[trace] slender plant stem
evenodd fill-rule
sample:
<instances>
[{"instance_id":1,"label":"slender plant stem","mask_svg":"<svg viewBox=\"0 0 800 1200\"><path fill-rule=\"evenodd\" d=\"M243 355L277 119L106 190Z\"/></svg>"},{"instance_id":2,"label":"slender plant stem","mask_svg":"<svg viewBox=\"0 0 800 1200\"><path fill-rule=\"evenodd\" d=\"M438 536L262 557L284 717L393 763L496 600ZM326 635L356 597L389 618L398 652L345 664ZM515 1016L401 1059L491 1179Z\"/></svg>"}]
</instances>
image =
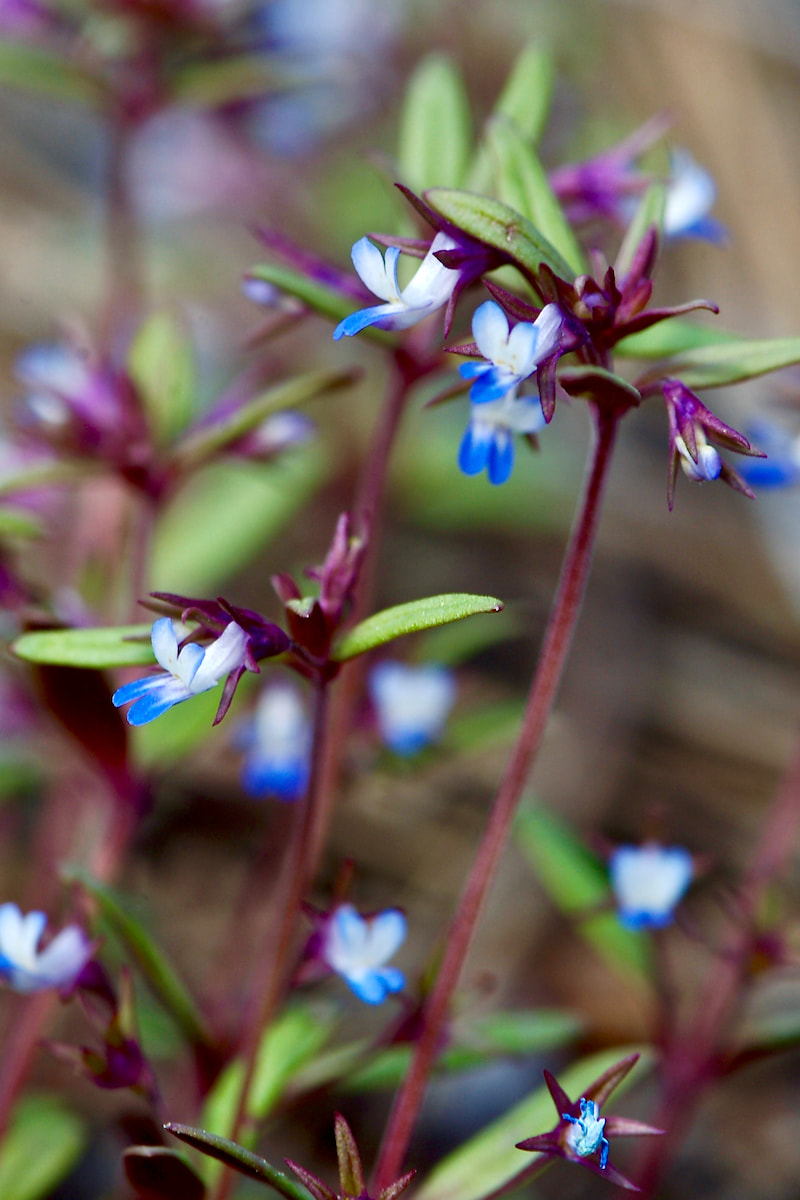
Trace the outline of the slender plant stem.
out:
<instances>
[{"instance_id":1,"label":"slender plant stem","mask_svg":"<svg viewBox=\"0 0 800 1200\"><path fill-rule=\"evenodd\" d=\"M596 412L596 433L582 499L573 530L518 739L510 759L448 935L442 965L422 1016L422 1028L410 1069L398 1093L389 1119L376 1170L375 1191L384 1188L399 1175L439 1047L449 1009L472 939L550 713L565 664L583 598L614 443L618 418Z\"/></svg>"},{"instance_id":2,"label":"slender plant stem","mask_svg":"<svg viewBox=\"0 0 800 1200\"><path fill-rule=\"evenodd\" d=\"M665 1130L665 1136L653 1142L640 1172L639 1185L645 1197L653 1195L664 1171L705 1090L717 1076L721 1065L724 1035L738 1006L757 934L758 909L766 887L781 871L794 848L800 824L800 745L799 741L793 761L777 795L741 887L733 928L709 975L697 1005L694 1025L687 1031L676 1030L664 1056L664 1098L653 1124Z\"/></svg>"},{"instance_id":3,"label":"slender plant stem","mask_svg":"<svg viewBox=\"0 0 800 1200\"><path fill-rule=\"evenodd\" d=\"M281 916L274 943L265 947L252 991L252 999L245 1021L240 1053L246 1068L230 1136L236 1140L247 1119L249 1102L262 1035L272 1019L288 981L302 901L313 874L311 855L316 806L321 778L320 766L324 757L330 707L328 683L320 682L316 686L311 772L308 789L299 809L293 837L287 852L277 890L276 907ZM213 1200L226 1200L235 1177L227 1169L220 1178Z\"/></svg>"}]
</instances>

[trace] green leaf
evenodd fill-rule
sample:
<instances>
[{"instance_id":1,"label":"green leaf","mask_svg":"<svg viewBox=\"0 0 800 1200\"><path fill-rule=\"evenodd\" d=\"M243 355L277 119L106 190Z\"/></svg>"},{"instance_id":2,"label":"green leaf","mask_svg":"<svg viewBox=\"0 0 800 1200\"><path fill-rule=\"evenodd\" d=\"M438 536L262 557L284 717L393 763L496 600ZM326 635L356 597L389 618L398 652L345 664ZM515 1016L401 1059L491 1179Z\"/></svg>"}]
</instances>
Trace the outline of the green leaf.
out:
<instances>
[{"instance_id":1,"label":"green leaf","mask_svg":"<svg viewBox=\"0 0 800 1200\"><path fill-rule=\"evenodd\" d=\"M155 661L150 642L152 624L114 627L50 630L25 633L12 644L11 649L19 657L28 661L47 664L99 669L141 665L152 665ZM133 642L130 638L142 639Z\"/></svg>"},{"instance_id":2,"label":"green leaf","mask_svg":"<svg viewBox=\"0 0 800 1200\"><path fill-rule=\"evenodd\" d=\"M56 486L72 482L84 474L83 465L73 462L47 461L25 467L16 472L12 471L0 478L0 496L10 496L43 487Z\"/></svg>"},{"instance_id":3,"label":"green leaf","mask_svg":"<svg viewBox=\"0 0 800 1200\"><path fill-rule=\"evenodd\" d=\"M175 449L173 459L179 469L187 470L210 458L257 427L271 414L297 407L323 393L352 384L357 377L353 370L319 370L292 379L267 390L224 417L190 432Z\"/></svg>"},{"instance_id":4,"label":"green leaf","mask_svg":"<svg viewBox=\"0 0 800 1200\"><path fill-rule=\"evenodd\" d=\"M105 101L105 91L96 79L66 59L42 47L26 44L22 41L2 40L0 44L0 87L6 86L52 99L97 108Z\"/></svg>"},{"instance_id":5,"label":"green leaf","mask_svg":"<svg viewBox=\"0 0 800 1200\"><path fill-rule=\"evenodd\" d=\"M471 143L471 122L468 97L460 74L449 58L439 54L431 54L418 65L409 83L400 119L398 162L402 181L416 192L435 185L458 188L463 181Z\"/></svg>"},{"instance_id":6,"label":"green leaf","mask_svg":"<svg viewBox=\"0 0 800 1200\"><path fill-rule=\"evenodd\" d=\"M488 145L495 158L497 177L497 194L499 199L526 217L571 267L573 276L586 271L586 265L583 253L559 202L551 189L546 172L533 148L527 144L516 128L505 119L501 118L489 122L487 133Z\"/></svg>"},{"instance_id":7,"label":"green leaf","mask_svg":"<svg viewBox=\"0 0 800 1200\"><path fill-rule=\"evenodd\" d=\"M73 1113L66 1110L56 1098L43 1095L31 1095L20 1102L14 1110L10 1125L0 1148L0 1195L11 1200L41 1200L50 1195L76 1163L88 1142L87 1130L82 1120Z\"/></svg>"},{"instance_id":8,"label":"green leaf","mask_svg":"<svg viewBox=\"0 0 800 1200\"><path fill-rule=\"evenodd\" d=\"M755 378L762 375L800 362L800 337L752 341L741 341L728 345L704 346L683 352L673 359L668 360L646 375L645 379L667 376L679 378L690 390L725 386Z\"/></svg>"},{"instance_id":9,"label":"green leaf","mask_svg":"<svg viewBox=\"0 0 800 1200\"><path fill-rule=\"evenodd\" d=\"M24 538L28 539L41 537L45 529L42 519L35 514L21 509L0 505L0 537Z\"/></svg>"},{"instance_id":10,"label":"green leaf","mask_svg":"<svg viewBox=\"0 0 800 1200\"><path fill-rule=\"evenodd\" d=\"M476 614L498 612L503 608L502 602L492 597L463 594L445 594L403 604L384 610L371 616L343 635L334 645L332 657L337 661L345 661L376 648L406 634L417 632L459 620Z\"/></svg>"},{"instance_id":11,"label":"green leaf","mask_svg":"<svg viewBox=\"0 0 800 1200\"><path fill-rule=\"evenodd\" d=\"M320 444L308 444L270 464L219 462L204 467L184 485L156 524L148 590L177 591L183 594L207 594L219 587L235 571L246 565L286 524L323 481L330 467L329 458Z\"/></svg>"},{"instance_id":12,"label":"green leaf","mask_svg":"<svg viewBox=\"0 0 800 1200\"><path fill-rule=\"evenodd\" d=\"M182 105L210 108L248 99L262 99L267 93L292 86L292 81L280 61L265 54L230 56L191 62L172 75L171 88L174 101Z\"/></svg>"},{"instance_id":13,"label":"green leaf","mask_svg":"<svg viewBox=\"0 0 800 1200\"><path fill-rule=\"evenodd\" d=\"M564 823L541 807L524 804L519 811L514 830L517 842L534 869L540 883L560 910L578 920L578 931L613 968L642 977L648 973L648 945L641 934L624 928L612 912L593 913L581 918L581 914L609 902L610 892L606 871L589 853Z\"/></svg>"},{"instance_id":14,"label":"green leaf","mask_svg":"<svg viewBox=\"0 0 800 1200\"><path fill-rule=\"evenodd\" d=\"M680 354L685 351L707 346L716 346L739 343L741 339L737 334L709 325L701 325L679 318L662 321L641 332L622 339L615 345L615 352L624 357L649 360Z\"/></svg>"},{"instance_id":15,"label":"green leaf","mask_svg":"<svg viewBox=\"0 0 800 1200\"><path fill-rule=\"evenodd\" d=\"M571 1041L581 1032L581 1021L573 1014L557 1010L542 1009L493 1013L466 1023L462 1033L457 1029L456 1036L488 1043L496 1050L511 1054L532 1054L559 1047Z\"/></svg>"},{"instance_id":16,"label":"green leaf","mask_svg":"<svg viewBox=\"0 0 800 1200\"><path fill-rule=\"evenodd\" d=\"M622 377L598 366L590 365L580 365L564 368L559 374L559 383L569 395L586 397L617 405L620 412L641 404L641 394L632 384Z\"/></svg>"},{"instance_id":17,"label":"green leaf","mask_svg":"<svg viewBox=\"0 0 800 1200\"><path fill-rule=\"evenodd\" d=\"M642 197L632 220L627 229L614 265L617 280L621 281L630 269L638 246L650 227L655 225L658 235L662 231L666 201L666 189L664 185L656 183L651 186Z\"/></svg>"},{"instance_id":18,"label":"green leaf","mask_svg":"<svg viewBox=\"0 0 800 1200\"><path fill-rule=\"evenodd\" d=\"M280 264L270 262L254 265L248 272L249 276L269 282L281 291L295 298L321 316L338 323L354 310L355 304L353 298L310 278L302 273ZM372 335L373 339L386 343L388 335L383 331L369 327L363 331L364 335Z\"/></svg>"},{"instance_id":19,"label":"green leaf","mask_svg":"<svg viewBox=\"0 0 800 1200\"><path fill-rule=\"evenodd\" d=\"M212 1038L190 993L172 967L167 957L138 920L131 915L122 899L111 889L93 878L89 873L78 867L67 867L62 872L63 878L70 882L78 882L85 888L97 903L101 913L115 934L124 944L132 955L148 984L191 1043L212 1044Z\"/></svg>"},{"instance_id":20,"label":"green leaf","mask_svg":"<svg viewBox=\"0 0 800 1200\"><path fill-rule=\"evenodd\" d=\"M129 351L128 369L142 399L151 429L158 444L165 445L182 431L191 420L196 408L196 381L192 348L188 338L173 316L168 311L152 314L139 328Z\"/></svg>"},{"instance_id":21,"label":"green leaf","mask_svg":"<svg viewBox=\"0 0 800 1200\"><path fill-rule=\"evenodd\" d=\"M435 188L425 192L425 199L435 211L472 237L506 255L525 272L536 275L543 263L558 276L571 282L576 274L556 250L530 221L501 201L459 190Z\"/></svg>"},{"instance_id":22,"label":"green leaf","mask_svg":"<svg viewBox=\"0 0 800 1200\"><path fill-rule=\"evenodd\" d=\"M534 144L538 143L550 110L555 74L552 56L533 42L523 50L515 62L490 118L501 117L511 122L522 136ZM485 135L478 147L467 176L466 185L470 191L483 192L489 191L494 174L492 157Z\"/></svg>"},{"instance_id":23,"label":"green leaf","mask_svg":"<svg viewBox=\"0 0 800 1200\"><path fill-rule=\"evenodd\" d=\"M300 1184L272 1166L267 1160L232 1141L204 1130L176 1123L168 1122L164 1128L185 1143L242 1174L272 1187L288 1200L310 1200L310 1193Z\"/></svg>"},{"instance_id":24,"label":"green leaf","mask_svg":"<svg viewBox=\"0 0 800 1200\"><path fill-rule=\"evenodd\" d=\"M506 1184L535 1160L533 1155L516 1150L516 1143L526 1138L553 1129L558 1118L547 1088L542 1086L441 1161L425 1179L415 1194L415 1200L479 1200ZM579 1097L588 1084L629 1051L617 1048L601 1052L572 1066L559 1075L559 1081L570 1097ZM622 1091L627 1083L626 1079L615 1094Z\"/></svg>"}]
</instances>

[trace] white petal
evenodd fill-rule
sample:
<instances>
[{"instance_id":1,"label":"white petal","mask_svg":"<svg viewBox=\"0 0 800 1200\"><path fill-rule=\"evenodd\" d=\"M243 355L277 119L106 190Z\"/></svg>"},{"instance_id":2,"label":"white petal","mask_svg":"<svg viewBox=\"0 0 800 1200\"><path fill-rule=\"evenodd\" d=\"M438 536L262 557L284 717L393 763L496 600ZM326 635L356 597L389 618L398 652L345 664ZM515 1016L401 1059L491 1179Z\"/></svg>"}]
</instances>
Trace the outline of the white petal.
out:
<instances>
[{"instance_id":1,"label":"white petal","mask_svg":"<svg viewBox=\"0 0 800 1200\"><path fill-rule=\"evenodd\" d=\"M678 149L671 155L671 176L668 182L663 226L665 235L673 237L679 235L709 213L716 196L716 186L710 173L696 162L686 150Z\"/></svg>"},{"instance_id":2,"label":"white petal","mask_svg":"<svg viewBox=\"0 0 800 1200\"><path fill-rule=\"evenodd\" d=\"M248 640L247 633L237 624L231 621L226 627L221 636L206 649L204 657L191 682L191 692L198 693L211 688L234 669L243 665Z\"/></svg>"},{"instance_id":3,"label":"white petal","mask_svg":"<svg viewBox=\"0 0 800 1200\"><path fill-rule=\"evenodd\" d=\"M501 307L493 301L486 301L480 305L473 315L472 324L473 337L483 357L494 363L501 359L505 361L509 336L509 327L507 318Z\"/></svg>"},{"instance_id":4,"label":"white petal","mask_svg":"<svg viewBox=\"0 0 800 1200\"><path fill-rule=\"evenodd\" d=\"M405 940L407 933L407 922L405 916L398 910L390 909L376 915L369 924L367 945L365 949L365 965L372 968L379 968L388 962Z\"/></svg>"},{"instance_id":5,"label":"white petal","mask_svg":"<svg viewBox=\"0 0 800 1200\"><path fill-rule=\"evenodd\" d=\"M402 293L402 301L409 308L434 310L444 305L450 298L460 278L459 270L445 268L434 255L437 251L456 248L456 242L445 234L438 232L416 273Z\"/></svg>"},{"instance_id":6,"label":"white petal","mask_svg":"<svg viewBox=\"0 0 800 1200\"><path fill-rule=\"evenodd\" d=\"M178 658L178 642L172 621L167 617L158 619L154 622L151 634L151 642L154 654L160 665L173 675L176 671Z\"/></svg>"},{"instance_id":7,"label":"white petal","mask_svg":"<svg viewBox=\"0 0 800 1200\"><path fill-rule=\"evenodd\" d=\"M500 424L500 413L503 419L502 423L509 429L519 433L535 434L543 430L547 426L538 394L534 393L519 397L515 393L511 393L502 403L502 407L498 413L498 424Z\"/></svg>"},{"instance_id":8,"label":"white petal","mask_svg":"<svg viewBox=\"0 0 800 1200\"><path fill-rule=\"evenodd\" d=\"M625 912L650 914L657 918L669 915L690 883L693 872L692 856L682 847L663 847L656 845L620 846L611 858L611 882L620 909Z\"/></svg>"},{"instance_id":9,"label":"white petal","mask_svg":"<svg viewBox=\"0 0 800 1200\"><path fill-rule=\"evenodd\" d=\"M543 309L534 323L538 336L535 351L535 360L536 364L540 363L558 348L559 338L563 323L563 316L557 304L548 304Z\"/></svg>"},{"instance_id":10,"label":"white petal","mask_svg":"<svg viewBox=\"0 0 800 1200\"><path fill-rule=\"evenodd\" d=\"M16 904L8 902L0 906L0 956L10 959L16 958L20 942L23 925L22 913Z\"/></svg>"},{"instance_id":11,"label":"white petal","mask_svg":"<svg viewBox=\"0 0 800 1200\"><path fill-rule=\"evenodd\" d=\"M367 924L351 904L342 904L336 908L328 924L325 947L325 959L332 969L342 974L363 969L368 937Z\"/></svg>"},{"instance_id":12,"label":"white petal","mask_svg":"<svg viewBox=\"0 0 800 1200\"><path fill-rule=\"evenodd\" d=\"M381 299L390 302L400 302L400 296L396 274L396 263L399 252L395 248L393 254L387 251L386 260L378 247L365 236L353 246L351 256L356 271L368 289Z\"/></svg>"},{"instance_id":13,"label":"white petal","mask_svg":"<svg viewBox=\"0 0 800 1200\"><path fill-rule=\"evenodd\" d=\"M86 963L91 951L90 946L83 931L78 926L66 926L54 939L50 944L38 957L35 972L42 986L62 988L73 982Z\"/></svg>"}]
</instances>

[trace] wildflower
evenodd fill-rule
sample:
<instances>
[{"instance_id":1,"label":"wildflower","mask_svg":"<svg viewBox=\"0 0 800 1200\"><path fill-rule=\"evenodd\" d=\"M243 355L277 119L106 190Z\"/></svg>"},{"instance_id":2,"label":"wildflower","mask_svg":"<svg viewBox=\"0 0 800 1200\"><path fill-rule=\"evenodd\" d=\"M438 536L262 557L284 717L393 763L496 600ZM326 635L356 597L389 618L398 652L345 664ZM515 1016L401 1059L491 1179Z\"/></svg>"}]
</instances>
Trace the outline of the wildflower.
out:
<instances>
[{"instance_id":1,"label":"wildflower","mask_svg":"<svg viewBox=\"0 0 800 1200\"><path fill-rule=\"evenodd\" d=\"M447 303L460 280L460 271L445 267L436 256L437 252L457 248L457 242L447 234L439 232L434 238L415 275L401 292L397 277L397 265L401 249L390 246L383 255L377 246L364 236L353 246L352 259L357 273L368 288L386 303L354 312L342 321L333 333L334 340L355 335L372 324L384 329L397 330L409 328Z\"/></svg>"},{"instance_id":2,"label":"wildflower","mask_svg":"<svg viewBox=\"0 0 800 1200\"><path fill-rule=\"evenodd\" d=\"M498 485L506 482L513 471L514 459L513 433L532 436L544 429L546 422L539 397L533 395L518 397L511 391L498 401L472 406L470 421L461 442L458 461L462 473L469 475L478 474L486 468L491 484Z\"/></svg>"},{"instance_id":3,"label":"wildflower","mask_svg":"<svg viewBox=\"0 0 800 1200\"><path fill-rule=\"evenodd\" d=\"M76 925L67 925L41 952L37 948L47 923L46 914L35 910L24 916L15 903L0 904L0 977L15 991L26 994L52 988L63 990L70 988L76 981L91 955L91 945L83 931Z\"/></svg>"},{"instance_id":4,"label":"wildflower","mask_svg":"<svg viewBox=\"0 0 800 1200\"><path fill-rule=\"evenodd\" d=\"M533 1136L517 1144L517 1148L542 1154L547 1157L561 1157L581 1165L611 1182L630 1190L637 1190L634 1184L608 1163L609 1145L608 1136L632 1136L659 1135L663 1131L638 1121L617 1116L600 1117L600 1109L613 1091L635 1065L639 1055L632 1054L613 1065L585 1089L585 1094L576 1102L572 1101L552 1074L545 1070L545 1081L559 1116L556 1126L547 1133Z\"/></svg>"},{"instance_id":5,"label":"wildflower","mask_svg":"<svg viewBox=\"0 0 800 1200\"><path fill-rule=\"evenodd\" d=\"M128 420L129 382L107 365L75 346L55 343L33 345L19 356L15 365L16 376L25 388L27 410L42 431L55 435L71 429L76 433L83 449L95 448L101 440L113 437Z\"/></svg>"},{"instance_id":6,"label":"wildflower","mask_svg":"<svg viewBox=\"0 0 800 1200\"><path fill-rule=\"evenodd\" d=\"M214 687L226 676L244 669L248 648L248 636L235 621L229 622L220 636L205 649L192 641L179 650L177 636L171 618L165 617L154 622L151 638L154 655L165 671L123 685L113 694L112 703L117 707L133 702L127 713L128 723L134 726L146 724L160 716L173 706Z\"/></svg>"},{"instance_id":7,"label":"wildflower","mask_svg":"<svg viewBox=\"0 0 800 1200\"><path fill-rule=\"evenodd\" d=\"M765 457L761 451L754 449L744 436L718 418L681 381L666 379L660 384L666 402L670 427L670 449L668 483L668 507L673 508L675 482L679 463L686 477L695 482L711 481L720 478L734 489L751 498L753 493L742 478L722 460L717 450L708 440L709 435L726 448L743 454L758 457Z\"/></svg>"},{"instance_id":8,"label":"wildflower","mask_svg":"<svg viewBox=\"0 0 800 1200\"><path fill-rule=\"evenodd\" d=\"M765 448L766 458L747 460L740 468L740 474L747 484L758 489L779 488L796 484L800 479L800 436L791 433L784 426L762 419L748 426L747 434Z\"/></svg>"},{"instance_id":9,"label":"wildflower","mask_svg":"<svg viewBox=\"0 0 800 1200\"><path fill-rule=\"evenodd\" d=\"M244 789L254 796L275 795L281 800L292 801L303 795L308 785L311 744L311 728L302 700L297 690L289 684L278 682L262 691L248 735L249 744L242 775Z\"/></svg>"},{"instance_id":10,"label":"wildflower","mask_svg":"<svg viewBox=\"0 0 800 1200\"><path fill-rule=\"evenodd\" d=\"M369 1004L381 1004L389 994L401 991L405 984L405 977L398 968L385 965L406 938L407 925L405 917L398 909L389 909L364 919L351 904L340 904L331 914L326 925L321 957L334 972L340 975L361 1000Z\"/></svg>"},{"instance_id":11,"label":"wildflower","mask_svg":"<svg viewBox=\"0 0 800 1200\"><path fill-rule=\"evenodd\" d=\"M664 235L668 238L686 237L721 243L727 238L727 231L724 225L709 215L716 198L716 186L710 173L693 159L685 149L675 149L670 156L670 175L667 186L663 226Z\"/></svg>"},{"instance_id":12,"label":"wildflower","mask_svg":"<svg viewBox=\"0 0 800 1200\"><path fill-rule=\"evenodd\" d=\"M335 1117L335 1132L339 1174L339 1192L335 1192L315 1175L288 1159L287 1164L303 1183L315 1200L370 1200L365 1180L360 1154L353 1135L345 1118L337 1113ZM411 1171L379 1192L376 1200L395 1200L408 1186L417 1172Z\"/></svg>"},{"instance_id":13,"label":"wildflower","mask_svg":"<svg viewBox=\"0 0 800 1200\"><path fill-rule=\"evenodd\" d=\"M619 846L610 857L610 876L619 918L622 924L631 929L660 928L670 923L675 909L691 882L694 870L692 855L681 846L663 847L653 842L641 846L627 845Z\"/></svg>"},{"instance_id":14,"label":"wildflower","mask_svg":"<svg viewBox=\"0 0 800 1200\"><path fill-rule=\"evenodd\" d=\"M404 756L411 756L439 738L455 699L455 683L452 673L441 667L432 664L416 667L392 661L382 661L373 668L369 677L369 691L376 713L381 738L394 753Z\"/></svg>"},{"instance_id":15,"label":"wildflower","mask_svg":"<svg viewBox=\"0 0 800 1200\"><path fill-rule=\"evenodd\" d=\"M535 372L539 363L558 352L563 319L558 306L554 304L547 304L533 323L520 320L510 332L508 319L500 306L493 301L486 301L478 307L473 317L472 328L477 348L487 361L479 363L463 363L458 370L462 378L475 380L470 390L470 398L473 404L486 404L501 399Z\"/></svg>"}]
</instances>

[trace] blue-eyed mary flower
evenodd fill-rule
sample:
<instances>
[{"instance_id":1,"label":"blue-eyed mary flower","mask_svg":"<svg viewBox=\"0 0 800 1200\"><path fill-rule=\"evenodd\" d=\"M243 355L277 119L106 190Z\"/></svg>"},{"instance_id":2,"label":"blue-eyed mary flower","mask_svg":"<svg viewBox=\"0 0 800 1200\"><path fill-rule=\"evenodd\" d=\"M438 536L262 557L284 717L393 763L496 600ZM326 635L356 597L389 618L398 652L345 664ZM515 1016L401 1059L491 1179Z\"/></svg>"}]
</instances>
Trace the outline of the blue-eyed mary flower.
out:
<instances>
[{"instance_id":1,"label":"blue-eyed mary flower","mask_svg":"<svg viewBox=\"0 0 800 1200\"><path fill-rule=\"evenodd\" d=\"M693 856L681 846L665 847L652 842L640 846L620 845L611 855L609 863L610 879L620 922L630 929L661 928L672 922L674 911L690 884L694 873Z\"/></svg>"},{"instance_id":2,"label":"blue-eyed mary flower","mask_svg":"<svg viewBox=\"0 0 800 1200\"><path fill-rule=\"evenodd\" d=\"M231 621L218 638L205 648L194 642L188 642L180 650L174 626L170 618L164 617L154 621L151 639L154 654L163 671L123 685L113 694L112 701L116 708L131 703L127 718L129 725L140 726L156 719L175 705L216 686L223 678L243 669L248 658L248 636L236 622Z\"/></svg>"},{"instance_id":3,"label":"blue-eyed mary flower","mask_svg":"<svg viewBox=\"0 0 800 1200\"><path fill-rule=\"evenodd\" d=\"M659 1135L663 1131L638 1121L616 1116L600 1117L600 1110L613 1091L635 1065L639 1055L633 1054L616 1063L588 1086L579 1100L573 1102L552 1074L545 1070L545 1080L559 1117L556 1126L549 1132L531 1137L517 1144L519 1149L538 1153L546 1157L560 1157L583 1166L594 1173L628 1190L638 1190L635 1185L608 1162L609 1139L618 1136Z\"/></svg>"},{"instance_id":4,"label":"blue-eyed mary flower","mask_svg":"<svg viewBox=\"0 0 800 1200\"><path fill-rule=\"evenodd\" d=\"M406 938L407 926L405 915L397 909L389 909L367 918L361 916L351 904L345 903L336 907L327 919L324 930L320 956L330 969L342 977L361 1000L369 1004L381 1004L390 993L400 992L405 984L404 974L398 968L386 965Z\"/></svg>"},{"instance_id":5,"label":"blue-eyed mary flower","mask_svg":"<svg viewBox=\"0 0 800 1200\"><path fill-rule=\"evenodd\" d=\"M476 348L486 361L465 363L458 369L463 378L473 380L470 391L471 409L470 421L462 440L459 452L459 466L465 474L477 474L486 469L492 484L503 484L514 469L514 433L534 435L544 428L546 422L540 398L535 393L518 397L517 390L521 383L535 373L540 364L557 358L562 351L563 318L557 305L548 303L534 322L520 321L510 331L508 319L500 306L493 301L485 301L475 312L472 325Z\"/></svg>"},{"instance_id":6,"label":"blue-eyed mary flower","mask_svg":"<svg viewBox=\"0 0 800 1200\"><path fill-rule=\"evenodd\" d=\"M400 248L391 246L382 254L379 248L366 237L359 240L352 248L352 260L358 274L368 289L381 299L383 304L356 311L343 320L334 331L334 340L354 335L371 325L390 330L402 330L410 327L448 303L460 280L460 271L443 266L436 256L437 252L456 248L457 242L445 233L439 231L434 238L428 251L410 282L401 290L397 275Z\"/></svg>"},{"instance_id":7,"label":"blue-eyed mary flower","mask_svg":"<svg viewBox=\"0 0 800 1200\"><path fill-rule=\"evenodd\" d=\"M681 381L668 379L660 384L666 402L670 431L668 482L668 505L673 508L675 482L679 464L687 478L695 482L706 482L720 478L734 489L751 498L753 493L742 478L723 460L709 438L726 448L748 456L764 457L763 452L753 448L748 440L740 433L720 420Z\"/></svg>"},{"instance_id":8,"label":"blue-eyed mary flower","mask_svg":"<svg viewBox=\"0 0 800 1200\"><path fill-rule=\"evenodd\" d=\"M433 664L413 666L385 659L371 670L369 677L369 690L382 740L395 753L402 756L411 756L438 739L455 700L456 686L452 673L444 668Z\"/></svg>"},{"instance_id":9,"label":"blue-eyed mary flower","mask_svg":"<svg viewBox=\"0 0 800 1200\"><path fill-rule=\"evenodd\" d=\"M721 243L727 239L727 231L724 225L710 215L716 196L716 186L713 178L707 170L695 161L688 151L679 148L672 151L670 158L670 175L667 183L663 227L664 236L671 239L682 238L691 238Z\"/></svg>"},{"instance_id":10,"label":"blue-eyed mary flower","mask_svg":"<svg viewBox=\"0 0 800 1200\"><path fill-rule=\"evenodd\" d=\"M311 744L311 726L300 692L288 682L280 681L271 684L262 691L247 733L246 754L242 774L242 783L246 791L256 797L271 795L286 801L293 801L304 795L309 779Z\"/></svg>"},{"instance_id":11,"label":"blue-eyed mary flower","mask_svg":"<svg viewBox=\"0 0 800 1200\"><path fill-rule=\"evenodd\" d=\"M43 950L38 948L48 920L44 913L36 911L23 915L15 903L0 904L0 978L18 993L32 993L47 989L67 990L74 984L91 956L92 948L88 938L78 926L68 925L57 934Z\"/></svg>"}]
</instances>

